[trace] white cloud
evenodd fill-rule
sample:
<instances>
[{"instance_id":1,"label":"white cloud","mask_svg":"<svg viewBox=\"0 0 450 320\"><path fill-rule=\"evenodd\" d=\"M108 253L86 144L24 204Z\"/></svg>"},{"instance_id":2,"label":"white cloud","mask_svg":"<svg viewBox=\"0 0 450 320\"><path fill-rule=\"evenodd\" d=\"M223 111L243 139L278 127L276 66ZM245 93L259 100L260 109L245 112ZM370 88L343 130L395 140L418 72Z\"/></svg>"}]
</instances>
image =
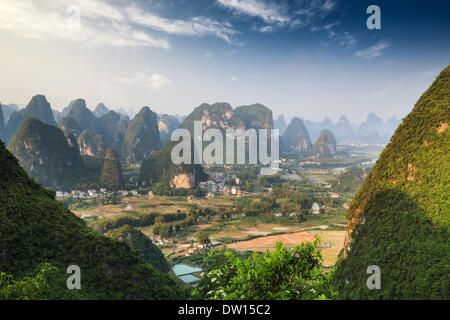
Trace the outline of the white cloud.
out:
<instances>
[{"instance_id":1,"label":"white cloud","mask_svg":"<svg viewBox=\"0 0 450 320\"><path fill-rule=\"evenodd\" d=\"M274 27L269 25L264 25L266 26L258 27L253 27L252 29L259 32L264 33L270 33L274 31Z\"/></svg>"},{"instance_id":2,"label":"white cloud","mask_svg":"<svg viewBox=\"0 0 450 320\"><path fill-rule=\"evenodd\" d=\"M321 26L313 26L310 28L312 32L321 31L325 31L328 35L328 37L332 40L329 42L336 42L340 44L342 46L349 48L351 48L355 46L357 42L356 36L347 32L342 33L338 31L336 31L335 27L339 26L341 22L334 22ZM327 42L322 42L323 44L327 43L330 44Z\"/></svg>"},{"instance_id":3,"label":"white cloud","mask_svg":"<svg viewBox=\"0 0 450 320\"><path fill-rule=\"evenodd\" d=\"M128 16L131 21L139 25L161 31L170 34L192 36L201 36L210 35L215 36L229 43L235 43L234 36L240 33L236 30L234 30L230 24L226 22L219 22L206 17L194 17L188 20L173 20L160 17L148 12L144 11L135 5L130 5L126 10Z\"/></svg>"},{"instance_id":4,"label":"white cloud","mask_svg":"<svg viewBox=\"0 0 450 320\"><path fill-rule=\"evenodd\" d=\"M309 26L314 24L321 20L333 12L337 7L336 2L332 0L299 0L300 7L295 11L295 15L299 17L297 20L299 25L304 26Z\"/></svg>"},{"instance_id":5,"label":"white cloud","mask_svg":"<svg viewBox=\"0 0 450 320\"><path fill-rule=\"evenodd\" d=\"M317 23L325 17L335 11L337 6L335 0L298 0L294 2L269 0L216 0L219 4L239 14L243 14L260 19L266 25L260 26L253 26L252 29L262 33L269 33L281 28L287 28L291 30L307 27Z\"/></svg>"},{"instance_id":6,"label":"white cloud","mask_svg":"<svg viewBox=\"0 0 450 320\"><path fill-rule=\"evenodd\" d=\"M29 0L0 2L0 28L22 36L42 40L62 40L80 42L95 46L113 46L126 47L147 46L167 49L171 47L166 39L156 37L129 24L119 9L99 0L65 0L57 1ZM70 24L77 17L74 11L70 11L68 7L80 10L79 28L73 28Z\"/></svg>"},{"instance_id":7,"label":"white cloud","mask_svg":"<svg viewBox=\"0 0 450 320\"><path fill-rule=\"evenodd\" d=\"M368 48L363 50L357 51L355 53L356 56L362 58L367 59L369 60L382 55L384 49L389 47L389 44L385 41L381 41L376 44Z\"/></svg>"},{"instance_id":8,"label":"white cloud","mask_svg":"<svg viewBox=\"0 0 450 320\"><path fill-rule=\"evenodd\" d=\"M240 51L238 50L232 50L224 52L226 55L234 55L238 53Z\"/></svg>"},{"instance_id":9,"label":"white cloud","mask_svg":"<svg viewBox=\"0 0 450 320\"><path fill-rule=\"evenodd\" d=\"M187 20L173 20L161 17L141 9L134 4L127 7L113 5L101 0L61 0L57 1L35 0L23 0L19 1L0 1L0 29L26 37L43 40L60 40L82 42L89 45L98 46L143 47L156 47L166 49L171 48L168 40L151 32L160 31L170 35L195 36L202 36L211 35L230 43L236 43L235 36L240 33L227 22L219 22L206 17L194 17ZM71 27L74 18L79 22L79 28ZM76 13L79 9L80 19L77 18Z\"/></svg>"},{"instance_id":10,"label":"white cloud","mask_svg":"<svg viewBox=\"0 0 450 320\"><path fill-rule=\"evenodd\" d=\"M340 45L346 47L351 48L355 46L357 42L356 37L356 36L351 34L347 32L342 33L344 34L338 34L337 33L336 38Z\"/></svg>"},{"instance_id":11,"label":"white cloud","mask_svg":"<svg viewBox=\"0 0 450 320\"><path fill-rule=\"evenodd\" d=\"M322 9L326 11L330 11L334 9L336 6L336 2L331 0L326 0L322 5Z\"/></svg>"},{"instance_id":12,"label":"white cloud","mask_svg":"<svg viewBox=\"0 0 450 320\"><path fill-rule=\"evenodd\" d=\"M238 78L234 76L230 79L233 81L237 81L238 79Z\"/></svg>"},{"instance_id":13,"label":"white cloud","mask_svg":"<svg viewBox=\"0 0 450 320\"><path fill-rule=\"evenodd\" d=\"M151 89L156 90L168 85L172 84L173 82L164 76L160 74L154 74L148 75L144 73L140 72L139 72L130 77L121 78L117 78L113 81L120 83L127 84L133 84L140 83L150 87Z\"/></svg>"},{"instance_id":14,"label":"white cloud","mask_svg":"<svg viewBox=\"0 0 450 320\"><path fill-rule=\"evenodd\" d=\"M289 23L290 17L286 16L283 11L284 11L282 6L276 3L272 2L265 2L261 0L217 0L220 4L226 7L234 10L240 13L246 14L254 17L258 17L268 23L272 23L283 24Z\"/></svg>"}]
</instances>

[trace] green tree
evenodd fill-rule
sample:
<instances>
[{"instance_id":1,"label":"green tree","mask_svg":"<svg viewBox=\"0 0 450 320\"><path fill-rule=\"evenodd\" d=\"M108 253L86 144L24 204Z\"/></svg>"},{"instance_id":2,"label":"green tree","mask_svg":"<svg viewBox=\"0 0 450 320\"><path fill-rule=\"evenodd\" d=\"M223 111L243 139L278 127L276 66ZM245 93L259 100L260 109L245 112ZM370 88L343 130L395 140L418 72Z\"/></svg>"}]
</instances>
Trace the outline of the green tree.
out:
<instances>
[{"instance_id":1,"label":"green tree","mask_svg":"<svg viewBox=\"0 0 450 320\"><path fill-rule=\"evenodd\" d=\"M291 212L292 212L292 205L289 203L283 203L281 206L281 210L282 212L285 216Z\"/></svg>"},{"instance_id":2,"label":"green tree","mask_svg":"<svg viewBox=\"0 0 450 320\"><path fill-rule=\"evenodd\" d=\"M54 275L57 269L48 263L42 263L36 270L36 275L32 277L25 277L21 280L14 280L12 276L3 272L0 272L0 300L33 300L48 299L48 291L50 287L48 283L50 278Z\"/></svg>"},{"instance_id":3,"label":"green tree","mask_svg":"<svg viewBox=\"0 0 450 320\"><path fill-rule=\"evenodd\" d=\"M208 233L203 230L202 230L198 232L196 236L197 239L200 244L207 244L211 243L211 241L209 237Z\"/></svg>"},{"instance_id":4,"label":"green tree","mask_svg":"<svg viewBox=\"0 0 450 320\"><path fill-rule=\"evenodd\" d=\"M304 243L291 249L282 246L281 242L277 243L274 251L268 251L264 254L255 253L247 259L241 260L231 251L225 251L225 257L222 264L216 265L203 276L199 284L193 291L193 297L200 299L226 299L273 300L277 299L288 300L334 299L337 295L330 283L335 270L325 274L322 269L322 258L318 249L319 239L311 243ZM224 254L220 251L213 250L210 255Z\"/></svg>"}]
</instances>

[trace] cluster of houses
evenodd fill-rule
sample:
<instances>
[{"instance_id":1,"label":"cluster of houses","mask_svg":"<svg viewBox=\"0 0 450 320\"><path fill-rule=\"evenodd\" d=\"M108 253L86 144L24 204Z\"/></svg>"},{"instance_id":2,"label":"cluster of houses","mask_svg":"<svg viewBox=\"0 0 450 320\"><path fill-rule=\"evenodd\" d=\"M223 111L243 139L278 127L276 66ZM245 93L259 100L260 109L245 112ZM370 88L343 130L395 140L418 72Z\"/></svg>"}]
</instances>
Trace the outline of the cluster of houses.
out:
<instances>
[{"instance_id":1,"label":"cluster of houses","mask_svg":"<svg viewBox=\"0 0 450 320\"><path fill-rule=\"evenodd\" d=\"M174 242L173 239L167 239L163 238L158 235L150 235L149 237L155 245L162 246L172 246L179 249L175 252L183 252L187 251L186 256L200 251L206 250L210 250L214 244L219 244L218 242L214 242L207 244L200 244L197 240L193 239L187 239L183 242L179 243Z\"/></svg>"},{"instance_id":2,"label":"cluster of houses","mask_svg":"<svg viewBox=\"0 0 450 320\"><path fill-rule=\"evenodd\" d=\"M200 188L205 189L207 197L213 197L217 195L230 195L242 196L242 191L239 186L241 180L235 175L226 175L222 173L211 173L210 176L211 180L205 181L200 183ZM229 180L233 180L234 184L233 186L230 186L225 183Z\"/></svg>"},{"instance_id":3,"label":"cluster of houses","mask_svg":"<svg viewBox=\"0 0 450 320\"><path fill-rule=\"evenodd\" d=\"M321 209L320 205L316 202L314 202L311 207L311 213L316 215L320 214L320 209ZM298 215L294 212L288 214L289 217L294 217ZM275 213L274 216L277 217L281 217L284 215L281 213ZM325 207L326 206L322 206L323 210Z\"/></svg>"},{"instance_id":4,"label":"cluster of houses","mask_svg":"<svg viewBox=\"0 0 450 320\"><path fill-rule=\"evenodd\" d=\"M158 235L150 235L149 237L155 245L162 246L176 246L178 245L171 240L172 239L167 239L163 238Z\"/></svg>"},{"instance_id":5,"label":"cluster of houses","mask_svg":"<svg viewBox=\"0 0 450 320\"><path fill-rule=\"evenodd\" d=\"M105 188L100 188L99 190L93 189L87 190L86 192L78 190L74 190L70 192L56 191L56 199L63 198L70 196L80 199L87 199L102 198L114 195L123 197L130 196L135 196L139 194L136 190L128 191L123 190L115 191L109 191Z\"/></svg>"}]
</instances>

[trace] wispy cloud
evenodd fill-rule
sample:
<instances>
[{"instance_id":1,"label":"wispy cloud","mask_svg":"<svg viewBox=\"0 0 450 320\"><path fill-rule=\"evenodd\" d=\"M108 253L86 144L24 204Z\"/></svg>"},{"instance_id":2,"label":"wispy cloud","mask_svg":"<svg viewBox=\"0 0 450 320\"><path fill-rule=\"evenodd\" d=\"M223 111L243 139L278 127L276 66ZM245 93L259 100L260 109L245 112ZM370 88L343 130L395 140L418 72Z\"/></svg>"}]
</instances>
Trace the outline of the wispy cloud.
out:
<instances>
[{"instance_id":1,"label":"wispy cloud","mask_svg":"<svg viewBox=\"0 0 450 320\"><path fill-rule=\"evenodd\" d=\"M383 50L389 47L389 44L385 41L381 41L376 44L366 49L354 52L356 53L354 54L358 57L370 60L377 57L382 55L383 54Z\"/></svg>"},{"instance_id":2,"label":"wispy cloud","mask_svg":"<svg viewBox=\"0 0 450 320\"><path fill-rule=\"evenodd\" d=\"M261 23L253 25L252 30L264 33L270 33L278 30L284 28L289 30L293 30L310 26L316 24L336 10L336 2L332 0L297 0L293 2L285 0L278 1L272 0L216 0L220 5L231 10L237 14L245 15L259 19Z\"/></svg>"},{"instance_id":3,"label":"wispy cloud","mask_svg":"<svg viewBox=\"0 0 450 320\"><path fill-rule=\"evenodd\" d=\"M328 35L330 42L335 42L339 43L343 47L351 48L355 46L357 42L357 39L355 35L348 32L340 32L335 29L341 24L337 21L335 22L320 26L313 26L310 28L312 32L321 31L325 31ZM323 42L324 44L327 43L329 42Z\"/></svg>"},{"instance_id":4,"label":"wispy cloud","mask_svg":"<svg viewBox=\"0 0 450 320\"><path fill-rule=\"evenodd\" d=\"M294 14L296 17L297 24L301 26L308 26L313 25L320 21L327 16L334 12L337 7L336 1L332 0L298 0L298 7Z\"/></svg>"},{"instance_id":5,"label":"wispy cloud","mask_svg":"<svg viewBox=\"0 0 450 320\"><path fill-rule=\"evenodd\" d=\"M0 1L0 29L26 37L42 40L60 40L82 42L88 45L99 46L140 47L154 47L166 49L170 48L169 40L158 32L168 35L195 36L213 36L230 43L238 43L234 37L240 33L227 22L220 22L207 17L194 17L187 20L174 20L161 17L140 8L135 4L127 5L114 5L102 0L62 0L56 1L34 0L23 0L19 1ZM73 29L69 25L76 18L80 23ZM78 19L77 11L80 15Z\"/></svg>"},{"instance_id":6,"label":"wispy cloud","mask_svg":"<svg viewBox=\"0 0 450 320\"><path fill-rule=\"evenodd\" d=\"M284 14L285 8L281 5L274 2L266 2L262 0L217 0L220 4L237 12L251 16L260 18L267 23L274 23L283 25L290 22L290 17Z\"/></svg>"},{"instance_id":7,"label":"wispy cloud","mask_svg":"<svg viewBox=\"0 0 450 320\"><path fill-rule=\"evenodd\" d=\"M99 0L63 0L59 1L27 0L0 2L0 28L22 36L42 40L48 40L52 39L74 41L96 46L115 46L124 47L147 46L169 49L170 45L167 39L156 37L130 24L117 8ZM70 7L79 9L80 15L79 28L70 28L70 21L77 18L74 11L67 10Z\"/></svg>"},{"instance_id":8,"label":"wispy cloud","mask_svg":"<svg viewBox=\"0 0 450 320\"><path fill-rule=\"evenodd\" d=\"M154 74L148 75L145 73L140 72L135 74L130 77L116 78L114 82L125 84L133 84L140 83L146 85L152 89L156 90L168 85L172 84L173 82L164 76L160 74Z\"/></svg>"},{"instance_id":9,"label":"wispy cloud","mask_svg":"<svg viewBox=\"0 0 450 320\"><path fill-rule=\"evenodd\" d=\"M135 5L132 5L126 9L128 17L132 22L144 27L146 27L164 32L169 34L191 36L200 36L211 35L221 39L229 43L236 43L235 36L240 33L233 28L231 24L227 22L219 22L213 19L206 17L194 17L188 20L174 20L160 17L149 12L144 11Z\"/></svg>"},{"instance_id":10,"label":"wispy cloud","mask_svg":"<svg viewBox=\"0 0 450 320\"><path fill-rule=\"evenodd\" d=\"M341 45L341 46L349 48L353 48L356 45L357 41L356 37L354 34L350 34L349 32L340 33L332 31L333 34L329 37L336 41Z\"/></svg>"},{"instance_id":11,"label":"wispy cloud","mask_svg":"<svg viewBox=\"0 0 450 320\"><path fill-rule=\"evenodd\" d=\"M253 30L257 31L261 33L271 33L276 29L273 26L269 25L266 25L262 26L253 26L252 29Z\"/></svg>"}]
</instances>

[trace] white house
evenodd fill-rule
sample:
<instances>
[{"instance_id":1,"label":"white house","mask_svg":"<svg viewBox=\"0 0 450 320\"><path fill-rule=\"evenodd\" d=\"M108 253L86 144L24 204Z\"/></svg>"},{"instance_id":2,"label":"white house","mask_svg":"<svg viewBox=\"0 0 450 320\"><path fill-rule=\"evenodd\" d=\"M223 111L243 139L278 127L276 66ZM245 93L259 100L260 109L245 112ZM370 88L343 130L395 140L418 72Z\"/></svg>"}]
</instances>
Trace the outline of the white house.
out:
<instances>
[{"instance_id":1,"label":"white house","mask_svg":"<svg viewBox=\"0 0 450 320\"><path fill-rule=\"evenodd\" d=\"M312 205L311 210L313 214L319 214L320 208L318 204L319 203L314 202Z\"/></svg>"}]
</instances>

